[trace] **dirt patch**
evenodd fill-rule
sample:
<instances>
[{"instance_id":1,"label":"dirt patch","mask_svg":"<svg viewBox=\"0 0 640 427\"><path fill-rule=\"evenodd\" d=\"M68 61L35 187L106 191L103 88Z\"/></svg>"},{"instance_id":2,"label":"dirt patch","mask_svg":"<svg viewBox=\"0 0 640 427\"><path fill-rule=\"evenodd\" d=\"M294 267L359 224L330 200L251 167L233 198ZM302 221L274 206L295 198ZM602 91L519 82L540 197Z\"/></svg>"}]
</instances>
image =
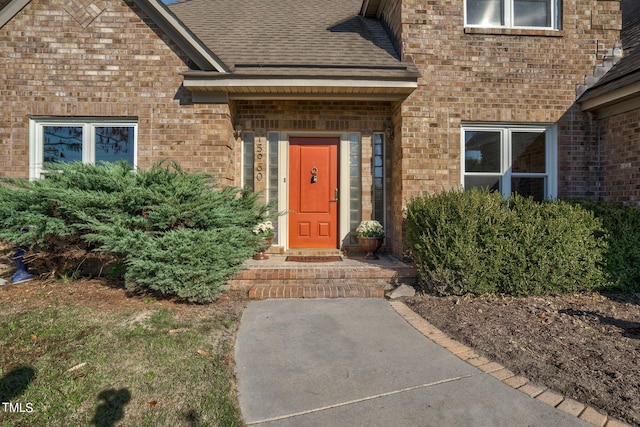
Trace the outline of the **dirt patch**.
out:
<instances>
[{"instance_id":1,"label":"dirt patch","mask_svg":"<svg viewBox=\"0 0 640 427\"><path fill-rule=\"evenodd\" d=\"M223 292L215 302L203 305L184 303L180 301L169 299L160 299L151 295L136 295L129 293L116 283L103 279L80 279L71 281L47 280L35 279L27 282L0 286L0 305L11 311L20 311L36 309L57 305L74 305L102 310L147 310L168 309L175 313L176 318L207 315L214 310L221 316L241 313L248 302L246 292L234 291Z\"/></svg>"},{"instance_id":2,"label":"dirt patch","mask_svg":"<svg viewBox=\"0 0 640 427\"><path fill-rule=\"evenodd\" d=\"M471 347L478 353L503 365L517 374L526 377L534 383L543 385L561 394L602 410L612 417L624 420L634 425L640 425L640 321L640 294L624 295L587 294L549 297L509 298L487 297L438 297L423 295L405 299L405 303L417 313L451 337Z\"/></svg>"}]
</instances>

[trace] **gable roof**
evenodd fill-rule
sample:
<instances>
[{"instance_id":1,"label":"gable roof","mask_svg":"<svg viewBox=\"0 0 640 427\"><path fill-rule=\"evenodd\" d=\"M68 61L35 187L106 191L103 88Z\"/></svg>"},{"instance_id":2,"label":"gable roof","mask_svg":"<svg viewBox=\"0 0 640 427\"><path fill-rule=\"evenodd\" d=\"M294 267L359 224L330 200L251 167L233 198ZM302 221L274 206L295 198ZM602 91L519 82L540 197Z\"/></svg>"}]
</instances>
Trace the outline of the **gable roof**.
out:
<instances>
[{"instance_id":1,"label":"gable roof","mask_svg":"<svg viewBox=\"0 0 640 427\"><path fill-rule=\"evenodd\" d=\"M601 108L616 102L622 101L640 93L640 0L622 0L621 4L622 18L622 24L621 39L624 57L609 70L597 83L586 91L579 100L582 104L583 111Z\"/></svg>"},{"instance_id":2,"label":"gable roof","mask_svg":"<svg viewBox=\"0 0 640 427\"><path fill-rule=\"evenodd\" d=\"M225 102L230 95L239 98L279 98L284 99L306 97L333 99L374 99L399 100L407 96L417 87L418 71L413 63L401 61L390 38L379 20L361 16L362 0L323 0L320 4L315 0L185 0L167 5L160 0L133 0L194 62L198 69L184 73L184 86L192 91L196 102ZM32 0L0 0L0 29L28 4Z\"/></svg>"},{"instance_id":3,"label":"gable roof","mask_svg":"<svg viewBox=\"0 0 640 427\"><path fill-rule=\"evenodd\" d=\"M319 97L339 96L352 98L356 96L401 98L409 94L417 85L418 71L412 63L402 62L381 22L360 15L362 0L323 0L320 4L315 0L184 0L167 6L210 50L213 50L228 67L231 73L223 76L195 71L185 73L185 86L194 91L227 93L239 98L267 96L285 98L314 93Z\"/></svg>"},{"instance_id":4,"label":"gable roof","mask_svg":"<svg viewBox=\"0 0 640 427\"><path fill-rule=\"evenodd\" d=\"M233 70L252 65L290 64L296 66L322 65L351 66L398 66L399 59L391 41L379 21L362 17L359 13L361 0L323 0L321 9L316 0L187 0L167 5L169 9Z\"/></svg>"}]
</instances>

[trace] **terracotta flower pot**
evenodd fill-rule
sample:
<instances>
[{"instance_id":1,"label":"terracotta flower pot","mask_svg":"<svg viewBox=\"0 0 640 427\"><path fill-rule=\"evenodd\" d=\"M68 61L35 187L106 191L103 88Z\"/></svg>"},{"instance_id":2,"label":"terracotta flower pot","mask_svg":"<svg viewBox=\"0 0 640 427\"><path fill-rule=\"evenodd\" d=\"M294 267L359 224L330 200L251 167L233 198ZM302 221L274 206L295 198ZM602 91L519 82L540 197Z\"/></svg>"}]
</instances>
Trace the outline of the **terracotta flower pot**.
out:
<instances>
[{"instance_id":1,"label":"terracotta flower pot","mask_svg":"<svg viewBox=\"0 0 640 427\"><path fill-rule=\"evenodd\" d=\"M263 249L257 254L253 256L254 261L255 260L265 260L270 258L264 253L264 252L269 249L273 241L273 236L269 236L271 237L264 237L263 240Z\"/></svg>"},{"instance_id":2,"label":"terracotta flower pot","mask_svg":"<svg viewBox=\"0 0 640 427\"><path fill-rule=\"evenodd\" d=\"M372 260L376 260L380 258L374 253L381 247L383 241L383 237L369 237L357 236L361 247L366 253L363 259Z\"/></svg>"}]
</instances>

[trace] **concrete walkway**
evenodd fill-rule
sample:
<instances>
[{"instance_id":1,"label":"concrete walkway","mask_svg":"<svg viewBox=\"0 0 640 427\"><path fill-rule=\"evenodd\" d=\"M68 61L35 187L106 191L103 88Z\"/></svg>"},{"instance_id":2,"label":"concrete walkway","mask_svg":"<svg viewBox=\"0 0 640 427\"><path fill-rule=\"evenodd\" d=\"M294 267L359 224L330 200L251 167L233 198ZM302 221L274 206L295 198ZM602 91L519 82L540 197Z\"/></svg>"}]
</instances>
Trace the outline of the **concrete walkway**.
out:
<instances>
[{"instance_id":1,"label":"concrete walkway","mask_svg":"<svg viewBox=\"0 0 640 427\"><path fill-rule=\"evenodd\" d=\"M247 425L272 426L490 426L590 426L586 422L509 386L493 376L455 356L448 350L430 340L403 319L386 300L375 299L296 299L292 300L268 300L251 302L243 314L236 344L236 368L241 412Z\"/></svg>"}]
</instances>

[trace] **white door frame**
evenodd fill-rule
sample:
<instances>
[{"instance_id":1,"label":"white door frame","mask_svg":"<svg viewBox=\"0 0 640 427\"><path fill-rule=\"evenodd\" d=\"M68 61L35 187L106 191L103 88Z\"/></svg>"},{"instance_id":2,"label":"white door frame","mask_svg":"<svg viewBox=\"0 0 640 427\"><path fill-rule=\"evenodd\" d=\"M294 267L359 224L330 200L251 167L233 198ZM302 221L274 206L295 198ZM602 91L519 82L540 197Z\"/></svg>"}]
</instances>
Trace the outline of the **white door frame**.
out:
<instances>
[{"instance_id":1,"label":"white door frame","mask_svg":"<svg viewBox=\"0 0 640 427\"><path fill-rule=\"evenodd\" d=\"M289 141L291 137L334 137L339 138L338 155L339 159L338 182L340 192L339 197L338 228L338 249L345 240L349 232L349 204L350 196L349 173L349 132L337 132L281 131L278 147L279 153L279 162L278 166L281 176L278 185L278 212L287 212L289 204L289 191L288 178L289 170ZM278 218L279 241L278 245L288 250L288 230L289 220L288 215L284 214Z\"/></svg>"}]
</instances>

